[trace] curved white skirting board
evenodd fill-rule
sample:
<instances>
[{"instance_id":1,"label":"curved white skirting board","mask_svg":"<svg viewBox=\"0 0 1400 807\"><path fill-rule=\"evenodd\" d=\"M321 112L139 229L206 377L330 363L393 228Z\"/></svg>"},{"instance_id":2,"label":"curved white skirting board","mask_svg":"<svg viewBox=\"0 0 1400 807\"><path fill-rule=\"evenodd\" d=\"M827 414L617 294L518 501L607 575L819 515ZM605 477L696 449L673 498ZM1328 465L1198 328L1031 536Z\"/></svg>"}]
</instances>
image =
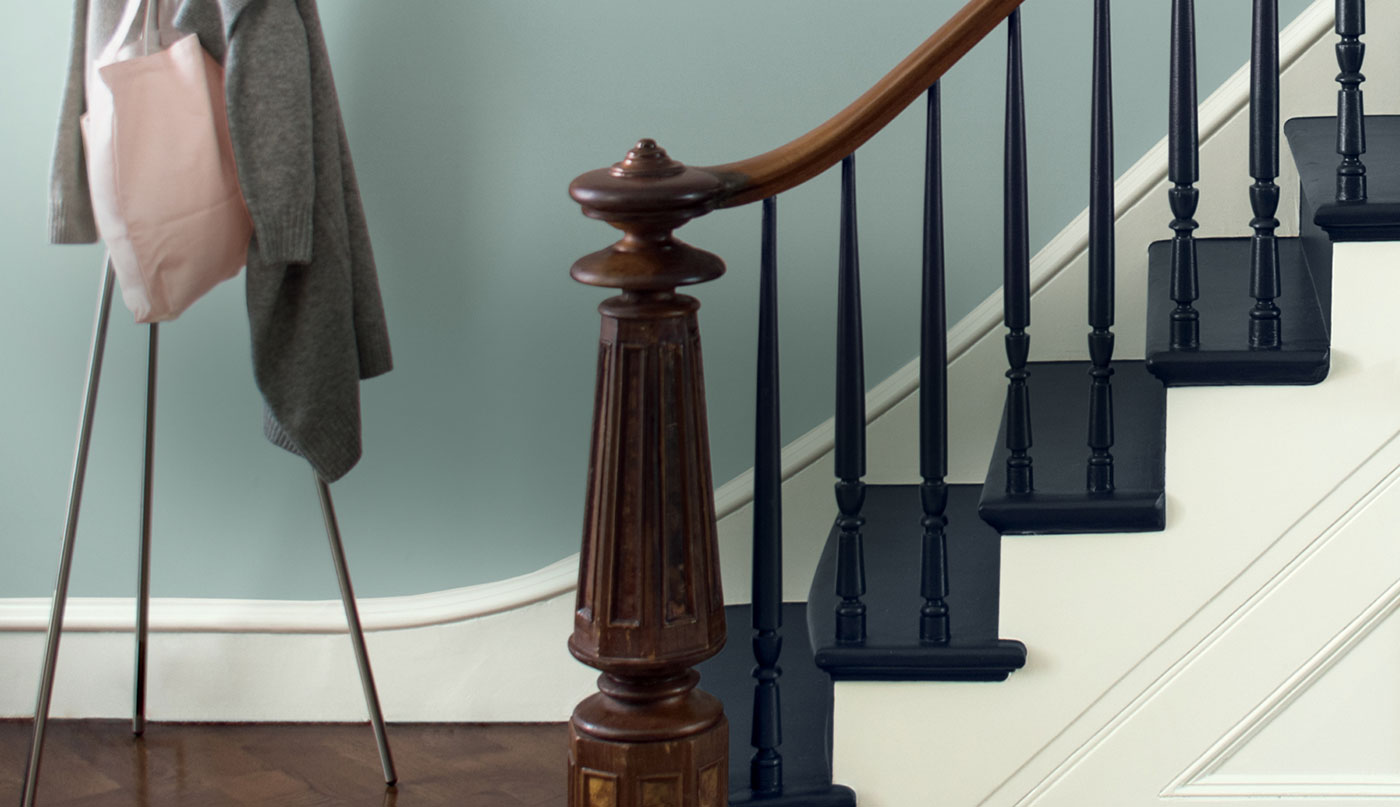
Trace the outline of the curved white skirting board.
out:
<instances>
[{"instance_id":1,"label":"curved white skirting board","mask_svg":"<svg viewBox=\"0 0 1400 807\"><path fill-rule=\"evenodd\" d=\"M361 621L366 631L398 630L456 623L528 606L573 590L577 582L578 557L577 553L534 572L501 581L416 595L358 599ZM341 600L259 600L197 598L153 598L149 623L151 632L234 632L331 634L348 632ZM134 598L72 598L67 605L65 631L132 631L134 627ZM46 598L14 598L0 601L0 631L45 631L49 618L50 600Z\"/></svg>"},{"instance_id":2,"label":"curved white skirting board","mask_svg":"<svg viewBox=\"0 0 1400 807\"><path fill-rule=\"evenodd\" d=\"M578 557L572 556L528 575L479 586L401 597L363 599L359 602L387 718L392 721L562 720L592 688L596 673L572 660L566 651ZM343 720L363 718L359 690L339 602L157 599L152 603L151 718L159 720ZM63 717L120 717L129 706L132 599L73 598L70 602L53 713ZM950 380L957 392L950 423L950 481L978 482L985 471L1001 408L1000 292L963 317L949 332ZM1146 242L1166 236L1166 142L1149 151L1117 181L1119 358L1141 357ZM786 533L784 588L787 599L803 599L830 523L832 422L828 420L785 448L783 458ZM1250 216L1244 175L1230 154L1242 153L1249 74L1244 68L1201 105L1202 169L1201 236L1244 233ZM1084 351L1082 290L1088 221L1083 213L1036 255L1031 267L1037 314L1033 359L1082 358ZM917 362L912 362L874 388L867 397L871 483L917 480L915 450ZM45 599L0 600L0 717L30 714L48 611ZM716 498L727 601L747 601L752 474L747 472L718 488ZM1288 67L1304 57L1331 58L1332 2L1318 0L1282 33L1281 60ZM1284 166L1281 234L1296 231L1296 177L1290 164ZM1330 97L1332 72L1317 70L1307 112ZM1376 49L1366 66L1378 75L1395 75L1396 57ZM1368 107L1381 109L1395 93L1377 81L1367 87ZM1285 95L1285 114L1300 111Z\"/></svg>"}]
</instances>

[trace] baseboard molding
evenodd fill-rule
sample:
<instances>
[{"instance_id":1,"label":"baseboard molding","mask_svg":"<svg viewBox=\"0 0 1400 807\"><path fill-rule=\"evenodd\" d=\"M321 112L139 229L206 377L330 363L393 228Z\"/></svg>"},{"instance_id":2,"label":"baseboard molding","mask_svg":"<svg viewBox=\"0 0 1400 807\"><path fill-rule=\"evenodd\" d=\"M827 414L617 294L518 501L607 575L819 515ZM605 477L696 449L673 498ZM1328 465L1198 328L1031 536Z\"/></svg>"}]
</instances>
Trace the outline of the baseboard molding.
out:
<instances>
[{"instance_id":1,"label":"baseboard molding","mask_svg":"<svg viewBox=\"0 0 1400 807\"><path fill-rule=\"evenodd\" d=\"M484 584L414 595L359 599L358 606L365 631L389 631L457 623L528 606L573 590L577 581L577 553L526 575ZM193 598L154 598L151 604L150 631L161 633L268 633L335 634L348 632L341 600L306 601ZM135 598L71 598L66 609L64 632L133 632L135 616ZM51 601L47 598L0 598L0 632L43 631L47 628Z\"/></svg>"}]
</instances>

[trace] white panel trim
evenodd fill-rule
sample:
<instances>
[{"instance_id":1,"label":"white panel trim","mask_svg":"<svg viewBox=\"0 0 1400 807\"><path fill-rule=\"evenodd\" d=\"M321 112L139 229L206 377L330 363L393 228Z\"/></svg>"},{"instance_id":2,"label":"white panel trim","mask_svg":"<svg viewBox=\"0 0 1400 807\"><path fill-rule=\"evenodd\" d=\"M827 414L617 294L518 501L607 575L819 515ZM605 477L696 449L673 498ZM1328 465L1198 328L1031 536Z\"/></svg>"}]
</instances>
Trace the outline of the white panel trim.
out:
<instances>
[{"instance_id":1,"label":"white panel trim","mask_svg":"<svg viewBox=\"0 0 1400 807\"><path fill-rule=\"evenodd\" d=\"M1306 779L1217 773L1221 766L1288 708L1400 607L1400 581L1399 580L1287 679L1233 728L1176 778L1161 794L1166 797L1217 797L1245 794L1261 796L1319 796L1358 795L1347 790L1356 777L1346 779L1347 787L1339 787L1340 781L1326 781L1316 776ZM1400 796L1400 777L1373 777L1364 786L1366 796ZM1385 490L1395 485L1400 473L1398 468L1318 543L1331 539L1351 518ZM1290 575L1305 558L1301 556L1280 578ZM1317 548L1311 546L1308 555Z\"/></svg>"},{"instance_id":2,"label":"white panel trim","mask_svg":"<svg viewBox=\"0 0 1400 807\"><path fill-rule=\"evenodd\" d=\"M1400 433L1395 433L1381 447L1279 537L1263 548L1251 565L1257 563L1288 534L1301 527L1335 495L1345 495L1346 484L1377 463L1390 466L1387 474L1335 519L1253 594L1159 676L1031 789L1014 802L1015 807L1030 807L1086 760L1223 640L1371 505L1400 480ZM1296 698L1400 605L1400 582L1396 583L1322 650L1296 672L1245 719L1160 792L1160 796L1219 796L1223 793L1191 788L1196 777L1208 775ZM1240 795L1243 791L1235 786L1231 795Z\"/></svg>"}]
</instances>

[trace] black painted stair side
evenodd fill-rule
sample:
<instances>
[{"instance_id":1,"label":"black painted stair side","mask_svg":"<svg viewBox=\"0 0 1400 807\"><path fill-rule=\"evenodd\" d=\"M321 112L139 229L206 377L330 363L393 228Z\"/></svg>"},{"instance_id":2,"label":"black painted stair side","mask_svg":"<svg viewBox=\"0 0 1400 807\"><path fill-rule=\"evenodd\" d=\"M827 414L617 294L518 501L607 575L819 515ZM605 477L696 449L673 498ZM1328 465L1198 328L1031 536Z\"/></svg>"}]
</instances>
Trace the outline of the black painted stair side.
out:
<instances>
[{"instance_id":1,"label":"black painted stair side","mask_svg":"<svg viewBox=\"0 0 1400 807\"><path fill-rule=\"evenodd\" d=\"M750 605L726 606L727 642L719 654L697 667L701 675L701 688L723 701L729 722L730 805L762 804L766 807L856 807L857 801L852 789L831 782L831 754L833 687L830 677L816 666L806 634L806 603L784 603L782 613L784 639L779 684L782 724L783 789L779 795L758 795L750 789L751 732L753 723L754 661Z\"/></svg>"},{"instance_id":2,"label":"black painted stair side","mask_svg":"<svg viewBox=\"0 0 1400 807\"><path fill-rule=\"evenodd\" d=\"M1274 300L1280 310L1282 345L1275 349L1251 349L1249 345L1249 316L1255 300L1250 296L1250 237L1197 239L1199 297L1194 304L1199 313L1199 347L1189 350L1173 350L1170 343L1170 315L1175 306L1170 294L1172 267L1172 241L1160 241L1149 245L1148 299L1146 349L1147 368L1168 386L1305 385L1321 382L1330 369L1330 342L1326 314L1305 249L1306 238L1278 238L1282 294Z\"/></svg>"},{"instance_id":3,"label":"black painted stair side","mask_svg":"<svg viewBox=\"0 0 1400 807\"><path fill-rule=\"evenodd\" d=\"M923 512L918 485L870 485L862 508L866 588L866 640L856 645L835 642L836 555L839 530L834 526L816 570L808 605L808 625L817 665L837 680L998 681L1025 665L1026 649L1020 641L999 639L1000 535L976 516L981 485L949 485L947 539L950 639L946 645L927 645L920 643L920 561Z\"/></svg>"},{"instance_id":4,"label":"black painted stair side","mask_svg":"<svg viewBox=\"0 0 1400 807\"><path fill-rule=\"evenodd\" d=\"M1142 361L1119 361L1112 364L1115 490L1106 494L1087 492L1087 429L1091 379L1089 362L1034 362L1029 364L1033 491L1027 494L1007 493L1006 419L1004 414L982 495L979 515L1003 534L1064 534L1161 531L1165 525L1165 387L1146 370Z\"/></svg>"},{"instance_id":5,"label":"black painted stair side","mask_svg":"<svg viewBox=\"0 0 1400 807\"><path fill-rule=\"evenodd\" d=\"M1400 116L1365 117L1366 151L1362 157L1367 173L1367 198L1363 201L1336 201L1337 169L1340 159L1337 150L1337 119L1333 117L1299 118L1287 121L1284 130L1299 173L1303 195L1312 212L1312 219L1335 242L1400 240Z\"/></svg>"}]
</instances>

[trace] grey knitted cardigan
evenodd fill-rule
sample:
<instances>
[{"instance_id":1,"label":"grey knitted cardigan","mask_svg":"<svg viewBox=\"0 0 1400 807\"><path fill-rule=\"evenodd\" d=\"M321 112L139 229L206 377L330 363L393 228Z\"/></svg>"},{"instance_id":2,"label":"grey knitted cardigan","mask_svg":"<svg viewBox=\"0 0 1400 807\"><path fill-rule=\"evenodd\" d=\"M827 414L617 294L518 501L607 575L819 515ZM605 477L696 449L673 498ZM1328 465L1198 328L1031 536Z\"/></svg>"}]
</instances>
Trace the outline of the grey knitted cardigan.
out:
<instances>
[{"instance_id":1,"label":"grey knitted cardigan","mask_svg":"<svg viewBox=\"0 0 1400 807\"><path fill-rule=\"evenodd\" d=\"M273 443L306 457L321 477L331 482L347 473L361 457L359 380L386 373L392 366L387 330L370 241L314 0L183 0L174 21L181 30L197 34L206 50L225 66L228 117L240 182L255 229L248 251L246 286L255 379L265 400L264 432ZM96 241L77 120L85 105L83 87L88 48L108 37L126 0L77 0L68 86L65 93L51 188L51 239L59 244Z\"/></svg>"}]
</instances>

